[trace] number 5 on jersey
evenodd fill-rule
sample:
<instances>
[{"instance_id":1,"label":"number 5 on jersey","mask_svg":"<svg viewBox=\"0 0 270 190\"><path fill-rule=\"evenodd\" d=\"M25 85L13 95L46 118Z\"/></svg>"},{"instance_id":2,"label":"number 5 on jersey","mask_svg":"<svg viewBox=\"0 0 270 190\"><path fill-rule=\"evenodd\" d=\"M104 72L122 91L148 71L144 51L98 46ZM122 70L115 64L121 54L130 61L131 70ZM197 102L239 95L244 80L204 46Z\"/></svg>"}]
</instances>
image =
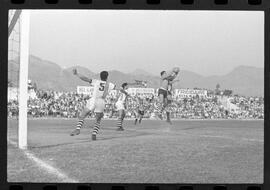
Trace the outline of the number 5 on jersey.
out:
<instances>
[{"instance_id":1,"label":"number 5 on jersey","mask_svg":"<svg viewBox=\"0 0 270 190\"><path fill-rule=\"evenodd\" d=\"M99 91L100 89L100 91L104 91L105 87L105 83L100 83Z\"/></svg>"}]
</instances>

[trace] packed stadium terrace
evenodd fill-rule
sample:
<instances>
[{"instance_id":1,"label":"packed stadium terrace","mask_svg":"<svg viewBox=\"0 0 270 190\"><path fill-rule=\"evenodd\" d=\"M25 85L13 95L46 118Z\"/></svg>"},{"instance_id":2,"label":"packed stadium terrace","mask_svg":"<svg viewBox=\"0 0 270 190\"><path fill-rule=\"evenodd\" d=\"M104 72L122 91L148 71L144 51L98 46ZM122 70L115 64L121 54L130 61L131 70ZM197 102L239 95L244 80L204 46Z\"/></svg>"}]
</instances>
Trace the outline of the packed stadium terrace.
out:
<instances>
[{"instance_id":1,"label":"packed stadium terrace","mask_svg":"<svg viewBox=\"0 0 270 190\"><path fill-rule=\"evenodd\" d=\"M196 97L187 98L173 97L173 103L168 108L171 113L171 117L177 119L264 119L264 99L260 97L253 97L231 96L225 99L230 99L230 102L237 106L238 110L236 111L230 111L224 107L219 100L219 96L203 97L196 96ZM41 90L37 91L37 97L33 99L29 97L28 104L28 117L53 117L76 118L83 107L86 103L86 101L89 97L72 92L68 93L49 91L44 91ZM115 110L114 104L116 100L116 95L111 94L106 99L106 109L104 115L105 118L113 118L117 117L117 113ZM145 95L147 96L150 108L146 110L145 118L155 118L156 106L158 99L157 95L153 96ZM8 117L16 117L18 114L18 102L15 100L9 100L8 105ZM134 117L137 106L137 102L132 99L128 99L126 118L130 118ZM94 117L93 115L88 117Z\"/></svg>"}]
</instances>

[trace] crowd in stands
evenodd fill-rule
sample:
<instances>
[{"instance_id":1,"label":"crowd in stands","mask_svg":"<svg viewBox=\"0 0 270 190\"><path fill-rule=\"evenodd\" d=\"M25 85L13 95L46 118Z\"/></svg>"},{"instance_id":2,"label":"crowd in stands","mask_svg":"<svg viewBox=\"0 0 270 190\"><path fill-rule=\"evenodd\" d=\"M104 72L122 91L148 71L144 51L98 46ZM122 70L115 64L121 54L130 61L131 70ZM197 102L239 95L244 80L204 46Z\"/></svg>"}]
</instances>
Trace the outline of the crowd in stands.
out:
<instances>
[{"instance_id":1,"label":"crowd in stands","mask_svg":"<svg viewBox=\"0 0 270 190\"><path fill-rule=\"evenodd\" d=\"M172 103L168 108L171 113L171 118L196 119L264 119L264 99L261 97L246 97L234 95L230 97L230 101L240 109L236 112L230 111L220 104L217 96L205 97L200 97L184 98L174 97ZM76 118L82 109L89 97L84 95L80 95L74 92L63 92L47 91L37 90L37 98L28 100L28 117L53 117ZM145 98L148 105L149 106L145 113L145 118L150 118L154 117L157 110L158 97L153 95L147 95ZM116 95L109 95L106 99L105 117L117 117L114 104L116 100ZM137 101L133 98L128 100L126 117L134 117L137 106ZM8 117L18 116L18 102L14 100L8 102Z\"/></svg>"}]
</instances>

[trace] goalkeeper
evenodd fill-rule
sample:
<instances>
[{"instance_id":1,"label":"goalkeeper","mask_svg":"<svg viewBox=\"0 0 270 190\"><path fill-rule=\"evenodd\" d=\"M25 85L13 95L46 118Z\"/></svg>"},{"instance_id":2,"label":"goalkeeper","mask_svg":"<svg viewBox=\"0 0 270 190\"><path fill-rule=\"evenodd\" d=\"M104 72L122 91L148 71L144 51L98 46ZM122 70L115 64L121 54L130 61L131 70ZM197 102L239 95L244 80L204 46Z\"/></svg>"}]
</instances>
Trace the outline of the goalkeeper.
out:
<instances>
[{"instance_id":1,"label":"goalkeeper","mask_svg":"<svg viewBox=\"0 0 270 190\"><path fill-rule=\"evenodd\" d=\"M160 88L158 90L158 99L159 97L157 108L158 112L157 116L162 120L163 120L163 115L162 115L164 110L168 104L169 86L172 82L177 76L180 71L181 70L177 67L176 67L171 70L173 71L165 72L167 71L163 71L159 74L161 74L160 84Z\"/></svg>"}]
</instances>

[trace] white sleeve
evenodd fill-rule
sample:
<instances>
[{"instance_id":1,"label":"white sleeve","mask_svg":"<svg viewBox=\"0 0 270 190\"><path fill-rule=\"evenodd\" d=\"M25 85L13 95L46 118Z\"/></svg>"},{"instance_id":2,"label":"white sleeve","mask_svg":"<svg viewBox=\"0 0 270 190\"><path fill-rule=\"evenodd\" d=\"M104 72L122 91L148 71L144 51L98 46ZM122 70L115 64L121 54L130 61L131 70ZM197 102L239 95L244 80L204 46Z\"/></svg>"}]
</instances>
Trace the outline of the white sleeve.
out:
<instances>
[{"instance_id":1,"label":"white sleeve","mask_svg":"<svg viewBox=\"0 0 270 190\"><path fill-rule=\"evenodd\" d=\"M111 83L109 83L109 91L114 90L116 86L115 84Z\"/></svg>"},{"instance_id":2,"label":"white sleeve","mask_svg":"<svg viewBox=\"0 0 270 190\"><path fill-rule=\"evenodd\" d=\"M98 83L96 82L99 82L99 80L93 79L92 78L92 82L90 83L93 87L94 86Z\"/></svg>"}]
</instances>

